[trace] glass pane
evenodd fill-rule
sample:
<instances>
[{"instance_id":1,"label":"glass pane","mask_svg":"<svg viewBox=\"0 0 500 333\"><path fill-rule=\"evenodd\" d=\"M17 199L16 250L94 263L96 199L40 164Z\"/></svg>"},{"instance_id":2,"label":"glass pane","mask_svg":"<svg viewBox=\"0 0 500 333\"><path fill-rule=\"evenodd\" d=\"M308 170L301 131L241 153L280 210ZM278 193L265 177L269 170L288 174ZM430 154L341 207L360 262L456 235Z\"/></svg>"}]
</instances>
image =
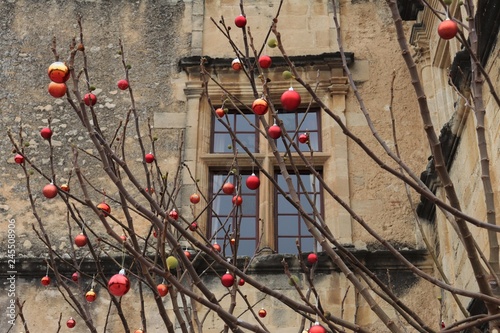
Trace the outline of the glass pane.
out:
<instances>
[{"instance_id":1,"label":"glass pane","mask_svg":"<svg viewBox=\"0 0 500 333\"><path fill-rule=\"evenodd\" d=\"M231 139L229 134L225 133L215 133L214 136L213 148L213 152L220 153L227 153L232 152L232 149L228 148L231 144Z\"/></svg>"},{"instance_id":2,"label":"glass pane","mask_svg":"<svg viewBox=\"0 0 500 333\"><path fill-rule=\"evenodd\" d=\"M288 201L284 196L280 195L278 195L278 203L277 201L278 209L278 214L283 213L296 214L297 211L295 207L290 203Z\"/></svg>"},{"instance_id":3,"label":"glass pane","mask_svg":"<svg viewBox=\"0 0 500 333\"><path fill-rule=\"evenodd\" d=\"M313 248L314 244L314 238L304 237L303 236L300 240L301 244L301 251L306 252L311 252L315 249Z\"/></svg>"},{"instance_id":4,"label":"glass pane","mask_svg":"<svg viewBox=\"0 0 500 333\"><path fill-rule=\"evenodd\" d=\"M283 125L285 129L289 132L293 132L295 131L297 126L296 122L295 115L294 113L287 113L285 114L279 114L278 117L283 121Z\"/></svg>"},{"instance_id":5,"label":"glass pane","mask_svg":"<svg viewBox=\"0 0 500 333\"><path fill-rule=\"evenodd\" d=\"M256 197L253 195L242 195L243 201L242 207L242 211L243 215L248 216L257 216L256 201Z\"/></svg>"},{"instance_id":6,"label":"glass pane","mask_svg":"<svg viewBox=\"0 0 500 333\"><path fill-rule=\"evenodd\" d=\"M239 241L238 250L238 256L252 256L255 252L256 248L256 244L255 240L241 240Z\"/></svg>"},{"instance_id":7,"label":"glass pane","mask_svg":"<svg viewBox=\"0 0 500 333\"><path fill-rule=\"evenodd\" d=\"M223 218L228 215L231 211L233 207L232 201L232 197L227 195L218 195L214 200L213 204L213 208L215 212L219 217Z\"/></svg>"},{"instance_id":8,"label":"glass pane","mask_svg":"<svg viewBox=\"0 0 500 333\"><path fill-rule=\"evenodd\" d=\"M318 133L316 132L310 132L309 135L309 139L311 146L314 152L315 151L319 151L319 144Z\"/></svg>"},{"instance_id":9,"label":"glass pane","mask_svg":"<svg viewBox=\"0 0 500 333\"><path fill-rule=\"evenodd\" d=\"M214 131L217 132L227 132L227 130L225 126L224 126L220 120L215 119L214 122ZM226 120L222 120L225 122L226 122Z\"/></svg>"},{"instance_id":10,"label":"glass pane","mask_svg":"<svg viewBox=\"0 0 500 333\"><path fill-rule=\"evenodd\" d=\"M298 216L294 215L288 216L290 215L282 215L278 216L278 236L298 236Z\"/></svg>"},{"instance_id":11,"label":"glass pane","mask_svg":"<svg viewBox=\"0 0 500 333\"><path fill-rule=\"evenodd\" d=\"M254 238L256 235L256 219L254 218L241 218L240 229L240 237L243 238Z\"/></svg>"},{"instance_id":12,"label":"glass pane","mask_svg":"<svg viewBox=\"0 0 500 333\"><path fill-rule=\"evenodd\" d=\"M315 112L308 112L307 115L303 114L299 114L299 118L298 123L301 124L300 129L301 127L301 132L305 132L308 130L313 131L318 129L318 120L317 113Z\"/></svg>"},{"instance_id":13,"label":"glass pane","mask_svg":"<svg viewBox=\"0 0 500 333\"><path fill-rule=\"evenodd\" d=\"M236 118L236 130L239 132L243 132L247 131L250 132L254 132L255 130L249 122L249 121L255 124L255 116L250 114L245 115L247 119L242 115L237 113Z\"/></svg>"},{"instance_id":14,"label":"glass pane","mask_svg":"<svg viewBox=\"0 0 500 333\"><path fill-rule=\"evenodd\" d=\"M247 133L239 133L238 136L238 138L242 144L242 146L246 147L250 152L255 152L255 134ZM244 150L238 145L240 148L240 152L244 152Z\"/></svg>"},{"instance_id":15,"label":"glass pane","mask_svg":"<svg viewBox=\"0 0 500 333\"><path fill-rule=\"evenodd\" d=\"M295 242L296 238L278 238L278 251L279 253L290 254L294 254L298 253L297 248Z\"/></svg>"}]
</instances>

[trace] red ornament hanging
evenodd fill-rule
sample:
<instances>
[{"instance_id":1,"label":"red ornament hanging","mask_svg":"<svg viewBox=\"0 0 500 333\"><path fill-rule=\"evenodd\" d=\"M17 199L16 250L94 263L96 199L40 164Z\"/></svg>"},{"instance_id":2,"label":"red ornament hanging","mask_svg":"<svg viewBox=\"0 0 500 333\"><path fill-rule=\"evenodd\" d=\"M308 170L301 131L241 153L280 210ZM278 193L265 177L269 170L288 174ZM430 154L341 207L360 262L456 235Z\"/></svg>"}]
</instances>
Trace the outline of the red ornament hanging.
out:
<instances>
[{"instance_id":1,"label":"red ornament hanging","mask_svg":"<svg viewBox=\"0 0 500 333\"><path fill-rule=\"evenodd\" d=\"M189 226L189 230L194 232L195 231L198 229L198 225L197 222L192 222Z\"/></svg>"},{"instance_id":2,"label":"red ornament hanging","mask_svg":"<svg viewBox=\"0 0 500 333\"><path fill-rule=\"evenodd\" d=\"M160 296L163 297L167 295L168 293L168 286L162 283L157 285L157 290Z\"/></svg>"},{"instance_id":3,"label":"red ornament hanging","mask_svg":"<svg viewBox=\"0 0 500 333\"><path fill-rule=\"evenodd\" d=\"M291 86L289 90L285 91L281 96L280 100L282 105L285 110L290 111L294 111L297 109L301 102L301 97L299 93L295 91Z\"/></svg>"},{"instance_id":4,"label":"red ornament hanging","mask_svg":"<svg viewBox=\"0 0 500 333\"><path fill-rule=\"evenodd\" d=\"M141 329L137 329L134 333L143 333L145 332Z\"/></svg>"},{"instance_id":5,"label":"red ornament hanging","mask_svg":"<svg viewBox=\"0 0 500 333\"><path fill-rule=\"evenodd\" d=\"M273 139L278 139L281 135L282 134L281 127L276 124L273 124L273 125L269 127L268 132L269 137L270 137Z\"/></svg>"},{"instance_id":6,"label":"red ornament hanging","mask_svg":"<svg viewBox=\"0 0 500 333\"><path fill-rule=\"evenodd\" d=\"M220 108L217 108L215 111L216 115L220 118L224 117L225 113L224 109Z\"/></svg>"},{"instance_id":7,"label":"red ornament hanging","mask_svg":"<svg viewBox=\"0 0 500 333\"><path fill-rule=\"evenodd\" d=\"M117 85L120 90L124 90L128 89L129 85L128 81L124 79L122 79L117 82Z\"/></svg>"},{"instance_id":8,"label":"red ornament hanging","mask_svg":"<svg viewBox=\"0 0 500 333\"><path fill-rule=\"evenodd\" d=\"M72 318L70 318L67 322L66 324L68 328L74 328L76 325L76 321Z\"/></svg>"},{"instance_id":9,"label":"red ornament hanging","mask_svg":"<svg viewBox=\"0 0 500 333\"><path fill-rule=\"evenodd\" d=\"M263 318L266 317L267 313L267 311L263 308L261 309L260 309L258 313L259 317Z\"/></svg>"},{"instance_id":10,"label":"red ornament hanging","mask_svg":"<svg viewBox=\"0 0 500 333\"><path fill-rule=\"evenodd\" d=\"M231 287L234 283L234 276L228 272L222 276L221 279L221 283L226 287Z\"/></svg>"},{"instance_id":11,"label":"red ornament hanging","mask_svg":"<svg viewBox=\"0 0 500 333\"><path fill-rule=\"evenodd\" d=\"M308 260L309 264L313 264L317 262L318 260L318 256L314 253L310 253L307 258L307 262Z\"/></svg>"},{"instance_id":12,"label":"red ornament hanging","mask_svg":"<svg viewBox=\"0 0 500 333\"><path fill-rule=\"evenodd\" d=\"M111 210L110 206L105 202L104 201L100 203L95 207L98 209L102 211L104 215L104 216L108 216L110 214Z\"/></svg>"},{"instance_id":13,"label":"red ornament hanging","mask_svg":"<svg viewBox=\"0 0 500 333\"><path fill-rule=\"evenodd\" d=\"M57 188L54 184L50 183L50 184L45 185L42 191L42 192L45 197L50 199L55 197L57 194Z\"/></svg>"},{"instance_id":14,"label":"red ornament hanging","mask_svg":"<svg viewBox=\"0 0 500 333\"><path fill-rule=\"evenodd\" d=\"M146 163L151 163L155 160L155 156L151 153L147 153L145 156L145 159Z\"/></svg>"},{"instance_id":15,"label":"red ornament hanging","mask_svg":"<svg viewBox=\"0 0 500 333\"><path fill-rule=\"evenodd\" d=\"M258 189L260 185L260 181L258 177L254 174L256 173L252 173L246 180L246 185L250 190L254 190Z\"/></svg>"},{"instance_id":16,"label":"red ornament hanging","mask_svg":"<svg viewBox=\"0 0 500 333\"><path fill-rule=\"evenodd\" d=\"M454 38L458 32L458 26L456 22L448 18L447 18L438 25L438 35L443 39L448 40Z\"/></svg>"},{"instance_id":17,"label":"red ornament hanging","mask_svg":"<svg viewBox=\"0 0 500 333\"><path fill-rule=\"evenodd\" d=\"M233 247L235 245L236 241L236 239L235 238L231 238L230 241L230 243Z\"/></svg>"},{"instance_id":18,"label":"red ornament hanging","mask_svg":"<svg viewBox=\"0 0 500 333\"><path fill-rule=\"evenodd\" d=\"M242 204L242 200L243 201L241 196L234 196L232 199L232 203L237 206L240 206Z\"/></svg>"},{"instance_id":19,"label":"red ornament hanging","mask_svg":"<svg viewBox=\"0 0 500 333\"><path fill-rule=\"evenodd\" d=\"M305 134L300 134L298 138L298 141L303 144L307 143L309 141L309 137L308 135L304 133Z\"/></svg>"},{"instance_id":20,"label":"red ornament hanging","mask_svg":"<svg viewBox=\"0 0 500 333\"><path fill-rule=\"evenodd\" d=\"M57 61L51 64L48 68L48 75L51 81L58 83L62 83L66 82L69 78L70 76L70 72L68 67L62 62Z\"/></svg>"},{"instance_id":21,"label":"red ornament hanging","mask_svg":"<svg viewBox=\"0 0 500 333\"><path fill-rule=\"evenodd\" d=\"M179 215L175 208L173 209L169 212L169 217L175 220L177 220L179 216Z\"/></svg>"},{"instance_id":22,"label":"red ornament hanging","mask_svg":"<svg viewBox=\"0 0 500 333\"><path fill-rule=\"evenodd\" d=\"M234 71L238 71L242 69L242 65L239 59L237 58L236 58L232 61L231 66L231 67Z\"/></svg>"},{"instance_id":23,"label":"red ornament hanging","mask_svg":"<svg viewBox=\"0 0 500 333\"><path fill-rule=\"evenodd\" d=\"M215 243L212 245L212 247L215 251L220 253L221 252L221 248L219 244Z\"/></svg>"},{"instance_id":24,"label":"red ornament hanging","mask_svg":"<svg viewBox=\"0 0 500 333\"><path fill-rule=\"evenodd\" d=\"M233 194L235 190L235 186L231 183L230 182L226 182L222 187L222 189L223 193L228 194L228 195Z\"/></svg>"},{"instance_id":25,"label":"red ornament hanging","mask_svg":"<svg viewBox=\"0 0 500 333\"><path fill-rule=\"evenodd\" d=\"M72 277L71 277L74 282L77 282L79 279L79 274L78 272L74 272L72 275Z\"/></svg>"},{"instance_id":26,"label":"red ornament hanging","mask_svg":"<svg viewBox=\"0 0 500 333\"><path fill-rule=\"evenodd\" d=\"M261 68L266 69L270 67L272 63L272 58L266 55L263 55L259 57L259 64Z\"/></svg>"},{"instance_id":27,"label":"red ornament hanging","mask_svg":"<svg viewBox=\"0 0 500 333\"><path fill-rule=\"evenodd\" d=\"M42 276L41 283L42 285L47 286L50 284L51 280L49 276L47 275L43 277Z\"/></svg>"},{"instance_id":28,"label":"red ornament hanging","mask_svg":"<svg viewBox=\"0 0 500 333\"><path fill-rule=\"evenodd\" d=\"M84 103L88 106L92 106L96 104L97 102L97 98L95 94L91 93L88 93L84 95L84 100L83 98Z\"/></svg>"},{"instance_id":29,"label":"red ornament hanging","mask_svg":"<svg viewBox=\"0 0 500 333\"><path fill-rule=\"evenodd\" d=\"M326 329L317 322L309 328L309 333L326 333Z\"/></svg>"},{"instance_id":30,"label":"red ornament hanging","mask_svg":"<svg viewBox=\"0 0 500 333\"><path fill-rule=\"evenodd\" d=\"M18 154L16 154L14 158L15 163L20 164L24 163L24 157L22 155Z\"/></svg>"},{"instance_id":31,"label":"red ornament hanging","mask_svg":"<svg viewBox=\"0 0 500 333\"><path fill-rule=\"evenodd\" d=\"M188 260L191 260L192 256L190 252L187 250L186 251L185 249L184 254Z\"/></svg>"},{"instance_id":32,"label":"red ornament hanging","mask_svg":"<svg viewBox=\"0 0 500 333\"><path fill-rule=\"evenodd\" d=\"M197 193L193 193L190 197L190 201L192 204L196 204L200 202L201 198L200 197Z\"/></svg>"},{"instance_id":33,"label":"red ornament hanging","mask_svg":"<svg viewBox=\"0 0 500 333\"><path fill-rule=\"evenodd\" d=\"M257 115L263 115L267 113L268 111L268 103L265 99L261 98L257 98L252 104L252 108L253 112Z\"/></svg>"},{"instance_id":34,"label":"red ornament hanging","mask_svg":"<svg viewBox=\"0 0 500 333\"><path fill-rule=\"evenodd\" d=\"M79 246L77 247L82 247L86 245L88 241L88 238L82 233L81 233L75 237L74 240L75 245Z\"/></svg>"},{"instance_id":35,"label":"red ornament hanging","mask_svg":"<svg viewBox=\"0 0 500 333\"><path fill-rule=\"evenodd\" d=\"M55 98L59 98L62 97L66 94L67 88L65 83L62 83L50 82L48 86L48 91L51 96Z\"/></svg>"},{"instance_id":36,"label":"red ornament hanging","mask_svg":"<svg viewBox=\"0 0 500 333\"><path fill-rule=\"evenodd\" d=\"M51 129L47 127L41 129L40 134L44 139L48 140L52 137L53 133Z\"/></svg>"},{"instance_id":37,"label":"red ornament hanging","mask_svg":"<svg viewBox=\"0 0 500 333\"><path fill-rule=\"evenodd\" d=\"M246 16L240 15L235 18L235 25L240 28L242 28L246 26L247 21L245 17Z\"/></svg>"},{"instance_id":38,"label":"red ornament hanging","mask_svg":"<svg viewBox=\"0 0 500 333\"><path fill-rule=\"evenodd\" d=\"M123 235L120 236L120 239L124 242L128 241L127 240L127 236L123 234Z\"/></svg>"},{"instance_id":39,"label":"red ornament hanging","mask_svg":"<svg viewBox=\"0 0 500 333\"><path fill-rule=\"evenodd\" d=\"M108 284L108 289L111 294L118 297L125 295L130 289L130 283L129 279L125 276L125 270L121 269L119 273L114 275L109 279Z\"/></svg>"},{"instance_id":40,"label":"red ornament hanging","mask_svg":"<svg viewBox=\"0 0 500 333\"><path fill-rule=\"evenodd\" d=\"M94 290L95 289L92 289L88 291L85 295L86 300L90 303L94 302L96 299L97 295Z\"/></svg>"},{"instance_id":41,"label":"red ornament hanging","mask_svg":"<svg viewBox=\"0 0 500 333\"><path fill-rule=\"evenodd\" d=\"M245 284L245 280L242 278L241 277L238 283L239 286L243 286Z\"/></svg>"},{"instance_id":42,"label":"red ornament hanging","mask_svg":"<svg viewBox=\"0 0 500 333\"><path fill-rule=\"evenodd\" d=\"M60 184L60 188L62 191L69 192L70 192L70 189L68 184L62 184L61 186Z\"/></svg>"}]
</instances>

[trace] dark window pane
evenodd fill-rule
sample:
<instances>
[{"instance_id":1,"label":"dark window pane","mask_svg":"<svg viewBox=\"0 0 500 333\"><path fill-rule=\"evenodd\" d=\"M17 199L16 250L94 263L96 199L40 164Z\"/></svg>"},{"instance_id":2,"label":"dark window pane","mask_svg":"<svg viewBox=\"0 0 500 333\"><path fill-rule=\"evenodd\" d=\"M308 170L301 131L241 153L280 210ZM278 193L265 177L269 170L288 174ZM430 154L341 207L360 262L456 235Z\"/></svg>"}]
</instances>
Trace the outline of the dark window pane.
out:
<instances>
[{"instance_id":1,"label":"dark window pane","mask_svg":"<svg viewBox=\"0 0 500 333\"><path fill-rule=\"evenodd\" d=\"M296 208L283 196L282 195L278 195L278 201L277 203L279 211L279 214L288 213L295 213L296 215L297 211Z\"/></svg>"},{"instance_id":2,"label":"dark window pane","mask_svg":"<svg viewBox=\"0 0 500 333\"><path fill-rule=\"evenodd\" d=\"M301 243L301 251L306 252L311 252L315 249L313 248L314 244L314 238L304 237L303 237L300 239Z\"/></svg>"},{"instance_id":3,"label":"dark window pane","mask_svg":"<svg viewBox=\"0 0 500 333\"><path fill-rule=\"evenodd\" d=\"M301 144L297 141L300 134L308 132L310 136L311 146L314 151L319 151L321 147L319 133L320 129L319 110L309 110L306 115L305 110L300 110L292 113L281 113L277 115L282 121L284 126L290 137L295 137L295 143L303 150L308 149L306 145ZM277 139L277 144L278 150L282 152L286 151L286 147L283 143L281 139Z\"/></svg>"},{"instance_id":4,"label":"dark window pane","mask_svg":"<svg viewBox=\"0 0 500 333\"><path fill-rule=\"evenodd\" d=\"M249 133L240 133L239 135L238 133L238 138L242 144L242 146L246 147L250 152L255 152L255 134ZM243 148L242 150L241 148L240 151L244 152ZM240 146L239 143L238 146Z\"/></svg>"},{"instance_id":5,"label":"dark window pane","mask_svg":"<svg viewBox=\"0 0 500 333\"><path fill-rule=\"evenodd\" d=\"M232 148L230 148L231 144L231 139L229 134L219 133L214 134L213 152L218 153L228 153L232 152Z\"/></svg>"},{"instance_id":6,"label":"dark window pane","mask_svg":"<svg viewBox=\"0 0 500 333\"><path fill-rule=\"evenodd\" d=\"M279 216L278 217L278 237L283 236L298 236L299 234L298 223L298 216L294 215L281 215Z\"/></svg>"},{"instance_id":7,"label":"dark window pane","mask_svg":"<svg viewBox=\"0 0 500 333\"><path fill-rule=\"evenodd\" d=\"M245 115L247 119L242 115L237 113L236 118L236 126L238 131L241 132L248 131L250 132L255 131L254 127L248 122L251 121L255 126L256 121L255 116L250 114Z\"/></svg>"},{"instance_id":8,"label":"dark window pane","mask_svg":"<svg viewBox=\"0 0 500 333\"><path fill-rule=\"evenodd\" d=\"M245 116L232 112L234 113L228 113L227 120L225 118L224 120L235 134L238 139L242 141L242 146L247 147L252 153L257 151L256 141L258 137L256 129L251 125L258 124L256 116L252 114L246 114ZM220 120L213 118L213 133L211 145L211 152L216 153L232 153L232 142L228 129L222 124ZM239 148L243 151L242 147ZM252 124L248 122L252 122Z\"/></svg>"},{"instance_id":9,"label":"dark window pane","mask_svg":"<svg viewBox=\"0 0 500 333\"><path fill-rule=\"evenodd\" d=\"M256 242L253 240L240 240L238 247L238 256L251 256L255 253L256 247Z\"/></svg>"},{"instance_id":10,"label":"dark window pane","mask_svg":"<svg viewBox=\"0 0 500 333\"><path fill-rule=\"evenodd\" d=\"M242 212L244 216L255 216L256 214L256 197L253 195L243 195L242 198L243 198L243 202L241 206L242 208Z\"/></svg>"},{"instance_id":11,"label":"dark window pane","mask_svg":"<svg viewBox=\"0 0 500 333\"><path fill-rule=\"evenodd\" d=\"M254 238L256 235L256 219L254 218L241 218L240 229L240 237L250 238Z\"/></svg>"},{"instance_id":12,"label":"dark window pane","mask_svg":"<svg viewBox=\"0 0 500 333\"><path fill-rule=\"evenodd\" d=\"M213 204L213 209L219 217L224 217L226 216L232 211L233 207L232 201L232 197L227 195L219 195L214 199Z\"/></svg>"},{"instance_id":13,"label":"dark window pane","mask_svg":"<svg viewBox=\"0 0 500 333\"><path fill-rule=\"evenodd\" d=\"M300 131L304 132L309 131L314 131L318 129L318 120L317 113L315 112L308 112L307 115L299 114L298 124L301 124L300 129L301 127Z\"/></svg>"},{"instance_id":14,"label":"dark window pane","mask_svg":"<svg viewBox=\"0 0 500 333\"><path fill-rule=\"evenodd\" d=\"M315 151L319 151L319 144L318 133L316 132L309 132L309 139L311 146L314 152Z\"/></svg>"},{"instance_id":15,"label":"dark window pane","mask_svg":"<svg viewBox=\"0 0 500 333\"><path fill-rule=\"evenodd\" d=\"M295 241L297 239L295 238L279 238L278 241L278 249L279 253L283 253L292 254L298 253Z\"/></svg>"}]
</instances>

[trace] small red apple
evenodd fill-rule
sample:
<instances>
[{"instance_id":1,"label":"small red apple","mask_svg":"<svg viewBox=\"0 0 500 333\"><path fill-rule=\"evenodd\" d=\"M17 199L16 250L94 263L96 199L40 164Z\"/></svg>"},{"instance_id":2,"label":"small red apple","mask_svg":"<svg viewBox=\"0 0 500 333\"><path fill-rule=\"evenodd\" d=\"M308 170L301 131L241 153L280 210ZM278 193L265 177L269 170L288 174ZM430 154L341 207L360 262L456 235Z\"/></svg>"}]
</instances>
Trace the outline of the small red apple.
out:
<instances>
[{"instance_id":1,"label":"small red apple","mask_svg":"<svg viewBox=\"0 0 500 333\"><path fill-rule=\"evenodd\" d=\"M157 290L160 296L163 297L167 295L168 293L168 286L162 283L157 285Z\"/></svg>"},{"instance_id":2,"label":"small red apple","mask_svg":"<svg viewBox=\"0 0 500 333\"><path fill-rule=\"evenodd\" d=\"M197 222L192 222L189 226L189 230L194 232L195 231L198 229L198 225Z\"/></svg>"},{"instance_id":3,"label":"small red apple","mask_svg":"<svg viewBox=\"0 0 500 333\"><path fill-rule=\"evenodd\" d=\"M151 153L147 153L146 155L145 153L145 159L146 163L151 163L155 160L155 156Z\"/></svg>"},{"instance_id":4,"label":"small red apple","mask_svg":"<svg viewBox=\"0 0 500 333\"><path fill-rule=\"evenodd\" d=\"M242 200L243 201L241 196L234 196L232 199L232 203L237 206L240 206L242 204Z\"/></svg>"},{"instance_id":5,"label":"small red apple","mask_svg":"<svg viewBox=\"0 0 500 333\"><path fill-rule=\"evenodd\" d=\"M260 185L260 181L258 177L253 173L246 179L246 185L250 190L254 190L258 189Z\"/></svg>"},{"instance_id":6,"label":"small red apple","mask_svg":"<svg viewBox=\"0 0 500 333\"><path fill-rule=\"evenodd\" d=\"M451 39L455 37L458 31L458 26L456 22L452 20L448 19L446 19L440 23L438 27L438 35L443 39L447 40Z\"/></svg>"},{"instance_id":7,"label":"small red apple","mask_svg":"<svg viewBox=\"0 0 500 333\"><path fill-rule=\"evenodd\" d=\"M87 106L91 106L95 105L97 101L97 96L92 93L88 93L84 95L84 102Z\"/></svg>"},{"instance_id":8,"label":"small red apple","mask_svg":"<svg viewBox=\"0 0 500 333\"><path fill-rule=\"evenodd\" d=\"M232 61L231 66L234 71L238 71L242 69L242 65L239 59L237 58L236 58Z\"/></svg>"},{"instance_id":9,"label":"small red apple","mask_svg":"<svg viewBox=\"0 0 500 333\"><path fill-rule=\"evenodd\" d=\"M192 204L196 204L199 203L201 198L200 197L197 193L193 193L190 197L190 201Z\"/></svg>"},{"instance_id":10,"label":"small red apple","mask_svg":"<svg viewBox=\"0 0 500 333\"><path fill-rule=\"evenodd\" d=\"M269 127L268 131L268 135L273 139L277 139L281 136L282 132L280 126L276 125L278 124L273 124L273 125Z\"/></svg>"},{"instance_id":11,"label":"small red apple","mask_svg":"<svg viewBox=\"0 0 500 333\"><path fill-rule=\"evenodd\" d=\"M74 328L76 324L76 321L72 318L70 318L67 322L66 324L68 328Z\"/></svg>"},{"instance_id":12,"label":"small red apple","mask_svg":"<svg viewBox=\"0 0 500 333\"><path fill-rule=\"evenodd\" d=\"M47 286L49 285L51 281L50 277L46 275L47 276L42 277L41 282L42 285Z\"/></svg>"},{"instance_id":13,"label":"small red apple","mask_svg":"<svg viewBox=\"0 0 500 333\"><path fill-rule=\"evenodd\" d=\"M117 82L117 85L120 90L124 90L128 89L129 85L128 81L124 79L122 79Z\"/></svg>"},{"instance_id":14,"label":"small red apple","mask_svg":"<svg viewBox=\"0 0 500 333\"><path fill-rule=\"evenodd\" d=\"M48 87L48 91L51 96L57 98L63 97L66 94L67 88L65 83L62 83L50 82Z\"/></svg>"},{"instance_id":15,"label":"small red apple","mask_svg":"<svg viewBox=\"0 0 500 333\"><path fill-rule=\"evenodd\" d=\"M51 129L47 127L41 129L40 134L44 139L48 140L52 137L53 133Z\"/></svg>"},{"instance_id":16,"label":"small red apple","mask_svg":"<svg viewBox=\"0 0 500 333\"><path fill-rule=\"evenodd\" d=\"M246 16L240 15L235 18L235 25L240 28L242 28L246 26L247 21L245 17Z\"/></svg>"},{"instance_id":17,"label":"small red apple","mask_svg":"<svg viewBox=\"0 0 500 333\"><path fill-rule=\"evenodd\" d=\"M87 237L82 233L81 233L75 237L74 242L78 247L82 247L86 245L88 241Z\"/></svg>"},{"instance_id":18,"label":"small red apple","mask_svg":"<svg viewBox=\"0 0 500 333\"><path fill-rule=\"evenodd\" d=\"M14 158L15 163L20 164L24 163L24 157L22 155L18 154L16 154Z\"/></svg>"},{"instance_id":19,"label":"small red apple","mask_svg":"<svg viewBox=\"0 0 500 333\"><path fill-rule=\"evenodd\" d=\"M266 317L267 313L267 311L266 310L262 308L263 309L260 309L258 313L259 317L263 318Z\"/></svg>"},{"instance_id":20,"label":"small red apple","mask_svg":"<svg viewBox=\"0 0 500 333\"><path fill-rule=\"evenodd\" d=\"M291 88L283 93L280 98L283 108L288 111L294 111L297 109L301 102L301 98L300 94L291 87Z\"/></svg>"},{"instance_id":21,"label":"small red apple","mask_svg":"<svg viewBox=\"0 0 500 333\"><path fill-rule=\"evenodd\" d=\"M224 109L222 108L217 108L215 111L216 115L220 118L224 117L225 113Z\"/></svg>"},{"instance_id":22,"label":"small red apple","mask_svg":"<svg viewBox=\"0 0 500 333\"><path fill-rule=\"evenodd\" d=\"M57 188L54 184L50 183L50 184L45 185L42 191L42 192L45 197L50 199L55 197L57 194Z\"/></svg>"},{"instance_id":23,"label":"small red apple","mask_svg":"<svg viewBox=\"0 0 500 333\"><path fill-rule=\"evenodd\" d=\"M110 214L111 210L110 206L105 202L101 202L95 207L98 209L102 211L104 215L104 216L108 216Z\"/></svg>"},{"instance_id":24,"label":"small red apple","mask_svg":"<svg viewBox=\"0 0 500 333\"><path fill-rule=\"evenodd\" d=\"M272 63L272 58L266 55L263 55L259 57L259 64L261 68L266 69L270 67Z\"/></svg>"},{"instance_id":25,"label":"small red apple","mask_svg":"<svg viewBox=\"0 0 500 333\"><path fill-rule=\"evenodd\" d=\"M70 73L69 69L66 65L65 63L61 62L58 61L51 64L48 69L48 75L51 81L58 83L62 83L66 82L69 78L70 77Z\"/></svg>"},{"instance_id":26,"label":"small red apple","mask_svg":"<svg viewBox=\"0 0 500 333\"><path fill-rule=\"evenodd\" d=\"M307 260L311 265L317 262L318 260L318 256L314 253L310 253L307 258Z\"/></svg>"},{"instance_id":27,"label":"small red apple","mask_svg":"<svg viewBox=\"0 0 500 333\"><path fill-rule=\"evenodd\" d=\"M233 194L235 189L235 187L232 183L228 182L226 182L222 187L222 191L226 194Z\"/></svg>"},{"instance_id":28,"label":"small red apple","mask_svg":"<svg viewBox=\"0 0 500 333\"><path fill-rule=\"evenodd\" d=\"M238 283L239 286L243 286L245 284L245 280L242 278L241 277Z\"/></svg>"},{"instance_id":29,"label":"small red apple","mask_svg":"<svg viewBox=\"0 0 500 333\"><path fill-rule=\"evenodd\" d=\"M268 103L265 99L261 98L254 100L254 102L252 104L252 109L255 114L259 115L263 115L267 113L268 111Z\"/></svg>"},{"instance_id":30,"label":"small red apple","mask_svg":"<svg viewBox=\"0 0 500 333\"><path fill-rule=\"evenodd\" d=\"M169 213L170 218L175 219L173 220L177 220L179 216L178 211L177 213L176 209L172 209Z\"/></svg>"},{"instance_id":31,"label":"small red apple","mask_svg":"<svg viewBox=\"0 0 500 333\"><path fill-rule=\"evenodd\" d=\"M308 134L304 133L305 134L300 134L298 138L298 140L299 142L304 144L308 142L309 138Z\"/></svg>"}]
</instances>

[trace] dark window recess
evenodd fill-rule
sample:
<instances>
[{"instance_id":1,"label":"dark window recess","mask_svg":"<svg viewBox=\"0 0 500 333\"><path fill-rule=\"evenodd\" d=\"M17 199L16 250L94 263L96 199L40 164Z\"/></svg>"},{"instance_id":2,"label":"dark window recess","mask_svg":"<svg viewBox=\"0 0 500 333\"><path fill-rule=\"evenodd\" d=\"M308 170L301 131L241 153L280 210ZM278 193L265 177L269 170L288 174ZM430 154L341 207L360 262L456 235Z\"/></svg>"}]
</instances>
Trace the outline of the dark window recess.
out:
<instances>
[{"instance_id":1,"label":"dark window recess","mask_svg":"<svg viewBox=\"0 0 500 333\"><path fill-rule=\"evenodd\" d=\"M211 172L210 190L212 202L212 209L209 213L208 233L207 237L210 238L215 235L214 240L220 245L225 256L229 256L233 254L232 247L230 242L232 238L239 240L236 242L238 256L249 256L253 255L256 249L258 236L258 191L250 190L245 186L241 186L242 205L238 206L233 205L232 199L236 194L237 188L234 194L226 194L220 190L225 182L230 182L234 185L237 186L237 176L233 175L227 176L227 172ZM251 171L241 175L242 184L244 184ZM236 235L239 231L239 237Z\"/></svg>"},{"instance_id":2,"label":"dark window recess","mask_svg":"<svg viewBox=\"0 0 500 333\"><path fill-rule=\"evenodd\" d=\"M421 0L397 0L398 9L402 20L409 21L411 21L416 20L418 12L424 9L424 5Z\"/></svg>"},{"instance_id":3,"label":"dark window recess","mask_svg":"<svg viewBox=\"0 0 500 333\"><path fill-rule=\"evenodd\" d=\"M223 117L222 121L228 121L229 125L235 133L236 136L249 151L253 153L258 152L258 137L256 129L249 123L249 121L258 126L258 121L257 116L252 113L250 114L242 114L230 111L227 115L227 119ZM228 130L221 122L221 121L214 116L212 122L211 153L233 153L233 142L230 134ZM237 148L242 152L241 146L237 145Z\"/></svg>"},{"instance_id":4,"label":"dark window recess","mask_svg":"<svg viewBox=\"0 0 500 333\"><path fill-rule=\"evenodd\" d=\"M307 228L304 219L296 208L287 200L285 196L276 191L275 212L276 248L279 253L295 254L298 252L296 244L298 238L302 252L313 252L315 240ZM312 174L304 172L298 175L294 173L290 175L293 184L297 192L301 204L305 211L309 216L313 217L313 207L311 203L315 206L320 213L322 213L323 200L319 183ZM285 179L281 174L276 174L276 180L281 188L288 194L288 188ZM303 188L299 186L299 177L303 184ZM311 202L306 198L310 198Z\"/></svg>"},{"instance_id":5,"label":"dark window recess","mask_svg":"<svg viewBox=\"0 0 500 333\"><path fill-rule=\"evenodd\" d=\"M295 143L300 146L303 145L298 140L300 134L308 133L311 146L314 151L321 151L321 135L320 112L316 109L309 109L309 111L303 110L298 110L293 112L279 111L278 116L282 121L284 127L290 137L294 138ZM278 151L282 152L286 151L283 141L280 138L277 142ZM306 148L300 147L303 151Z\"/></svg>"}]
</instances>

